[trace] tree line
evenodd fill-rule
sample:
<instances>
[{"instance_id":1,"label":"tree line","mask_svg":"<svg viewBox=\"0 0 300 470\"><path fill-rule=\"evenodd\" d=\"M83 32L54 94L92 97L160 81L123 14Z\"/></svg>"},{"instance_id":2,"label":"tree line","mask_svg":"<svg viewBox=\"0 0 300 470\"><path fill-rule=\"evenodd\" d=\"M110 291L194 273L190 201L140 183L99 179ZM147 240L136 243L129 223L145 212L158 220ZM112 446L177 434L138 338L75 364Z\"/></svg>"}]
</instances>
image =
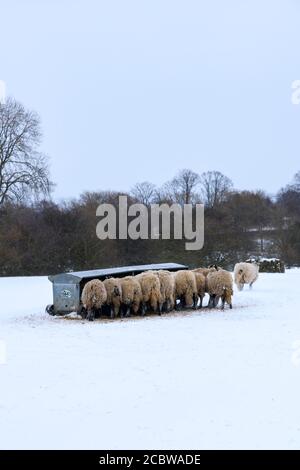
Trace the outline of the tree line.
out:
<instances>
[{"instance_id":1,"label":"tree line","mask_svg":"<svg viewBox=\"0 0 300 470\"><path fill-rule=\"evenodd\" d=\"M295 175L294 179L273 198L263 191L236 191L231 179L216 170L199 174L189 169L183 169L160 188L149 182L137 183L128 193L113 191L86 192L72 201L57 203L50 198L53 185L50 179L47 157L39 152L41 134L39 118L36 114L28 111L19 103L11 99L0 105L0 275L42 275L72 270L78 270L127 265L173 261L193 266L207 265L217 263L225 267L232 267L235 262L253 256L279 257L289 266L300 266L300 171ZM202 202L205 206L205 242L203 250L195 251L185 251L185 240L99 240L96 235L96 210L99 204L110 203L117 207L119 195L127 195L129 204L139 202L148 206L153 203L182 204Z\"/></svg>"}]
</instances>

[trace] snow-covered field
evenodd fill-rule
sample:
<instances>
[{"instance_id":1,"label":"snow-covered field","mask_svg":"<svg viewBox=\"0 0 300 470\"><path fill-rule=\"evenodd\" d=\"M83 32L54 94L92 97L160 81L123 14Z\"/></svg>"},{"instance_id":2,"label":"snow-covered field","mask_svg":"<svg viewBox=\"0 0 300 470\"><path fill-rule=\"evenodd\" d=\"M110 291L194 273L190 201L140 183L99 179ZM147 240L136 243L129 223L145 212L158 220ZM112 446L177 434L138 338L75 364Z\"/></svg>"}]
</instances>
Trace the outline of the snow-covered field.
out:
<instances>
[{"instance_id":1,"label":"snow-covered field","mask_svg":"<svg viewBox=\"0 0 300 470\"><path fill-rule=\"evenodd\" d=\"M300 270L291 270L284 274L262 274L253 290L234 294L234 310L201 311L120 321L94 323L50 317L44 313L44 306L52 301L51 285L46 278L1 278L0 284L0 449L54 448L115 449L149 448L168 449L296 448L300 449L300 312L299 308Z\"/></svg>"}]
</instances>

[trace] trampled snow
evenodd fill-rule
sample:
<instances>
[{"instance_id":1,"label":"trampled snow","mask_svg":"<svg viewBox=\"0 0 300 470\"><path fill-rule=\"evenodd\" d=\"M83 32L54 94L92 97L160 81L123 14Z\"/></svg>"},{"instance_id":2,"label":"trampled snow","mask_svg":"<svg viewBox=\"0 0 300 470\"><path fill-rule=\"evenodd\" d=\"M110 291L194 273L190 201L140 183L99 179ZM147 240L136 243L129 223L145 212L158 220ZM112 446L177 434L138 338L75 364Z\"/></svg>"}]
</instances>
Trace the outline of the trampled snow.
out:
<instances>
[{"instance_id":1,"label":"trampled snow","mask_svg":"<svg viewBox=\"0 0 300 470\"><path fill-rule=\"evenodd\" d=\"M300 448L300 319L299 302L300 270L291 270L283 274L261 274L252 291L235 292L233 310L208 310L124 320L90 322L50 317L44 313L45 305L52 302L51 284L46 278L0 278L0 449L131 449L138 448L177 449L223 449L248 448L255 449Z\"/></svg>"}]
</instances>

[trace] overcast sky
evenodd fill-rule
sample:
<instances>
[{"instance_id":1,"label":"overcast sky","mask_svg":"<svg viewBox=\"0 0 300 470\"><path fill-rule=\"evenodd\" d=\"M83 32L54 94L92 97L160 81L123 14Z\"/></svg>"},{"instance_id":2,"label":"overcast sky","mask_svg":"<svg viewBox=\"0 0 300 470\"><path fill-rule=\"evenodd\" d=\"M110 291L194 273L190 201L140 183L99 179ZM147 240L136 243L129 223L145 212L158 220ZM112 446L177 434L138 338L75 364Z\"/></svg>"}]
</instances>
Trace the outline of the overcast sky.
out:
<instances>
[{"instance_id":1,"label":"overcast sky","mask_svg":"<svg viewBox=\"0 0 300 470\"><path fill-rule=\"evenodd\" d=\"M300 106L291 105L291 85L293 80L300 79L300 1L293 0L11 0L0 0L0 79L5 80L7 92L41 115L44 134L43 150L50 155L52 180L56 183L55 198L78 196L84 190L116 189L129 190L135 182L148 180L160 185L182 168L190 168L199 173L208 170L219 170L232 178L236 187L250 189L264 188L272 194L288 182L300 167Z\"/></svg>"}]
</instances>

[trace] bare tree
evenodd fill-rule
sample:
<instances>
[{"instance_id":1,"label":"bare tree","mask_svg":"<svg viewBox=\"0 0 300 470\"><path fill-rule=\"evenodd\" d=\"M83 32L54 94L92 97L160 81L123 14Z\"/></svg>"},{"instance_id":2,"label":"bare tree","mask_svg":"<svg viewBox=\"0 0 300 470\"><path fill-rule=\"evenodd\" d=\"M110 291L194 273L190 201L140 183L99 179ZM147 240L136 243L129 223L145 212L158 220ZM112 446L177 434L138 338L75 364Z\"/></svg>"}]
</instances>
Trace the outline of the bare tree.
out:
<instances>
[{"instance_id":1,"label":"bare tree","mask_svg":"<svg viewBox=\"0 0 300 470\"><path fill-rule=\"evenodd\" d=\"M294 176L291 184L287 186L287 189L292 190L290 191L300 192L300 171L298 171Z\"/></svg>"},{"instance_id":2,"label":"bare tree","mask_svg":"<svg viewBox=\"0 0 300 470\"><path fill-rule=\"evenodd\" d=\"M146 205L150 205L154 200L156 192L156 186L153 184L149 182L140 182L142 183L137 183L132 189L130 192L132 196L136 199L141 203Z\"/></svg>"},{"instance_id":3,"label":"bare tree","mask_svg":"<svg viewBox=\"0 0 300 470\"><path fill-rule=\"evenodd\" d=\"M207 207L211 208L223 202L226 196L233 188L233 184L231 180L220 172L216 171L210 171L202 174L200 180L201 194L202 200Z\"/></svg>"},{"instance_id":4,"label":"bare tree","mask_svg":"<svg viewBox=\"0 0 300 470\"><path fill-rule=\"evenodd\" d=\"M28 111L19 103L13 99L9 98L4 104L0 104L0 205L9 200L21 200L32 195L37 195L41 193L48 196L52 185L50 181L47 163L47 157L38 151L41 138L40 121L38 115L32 111Z\"/></svg>"},{"instance_id":5,"label":"bare tree","mask_svg":"<svg viewBox=\"0 0 300 470\"><path fill-rule=\"evenodd\" d=\"M183 169L170 181L164 185L161 191L164 196L165 200L171 200L179 204L184 204L195 203L197 196L196 189L199 184L200 180L199 175L191 170L187 169Z\"/></svg>"}]
</instances>

